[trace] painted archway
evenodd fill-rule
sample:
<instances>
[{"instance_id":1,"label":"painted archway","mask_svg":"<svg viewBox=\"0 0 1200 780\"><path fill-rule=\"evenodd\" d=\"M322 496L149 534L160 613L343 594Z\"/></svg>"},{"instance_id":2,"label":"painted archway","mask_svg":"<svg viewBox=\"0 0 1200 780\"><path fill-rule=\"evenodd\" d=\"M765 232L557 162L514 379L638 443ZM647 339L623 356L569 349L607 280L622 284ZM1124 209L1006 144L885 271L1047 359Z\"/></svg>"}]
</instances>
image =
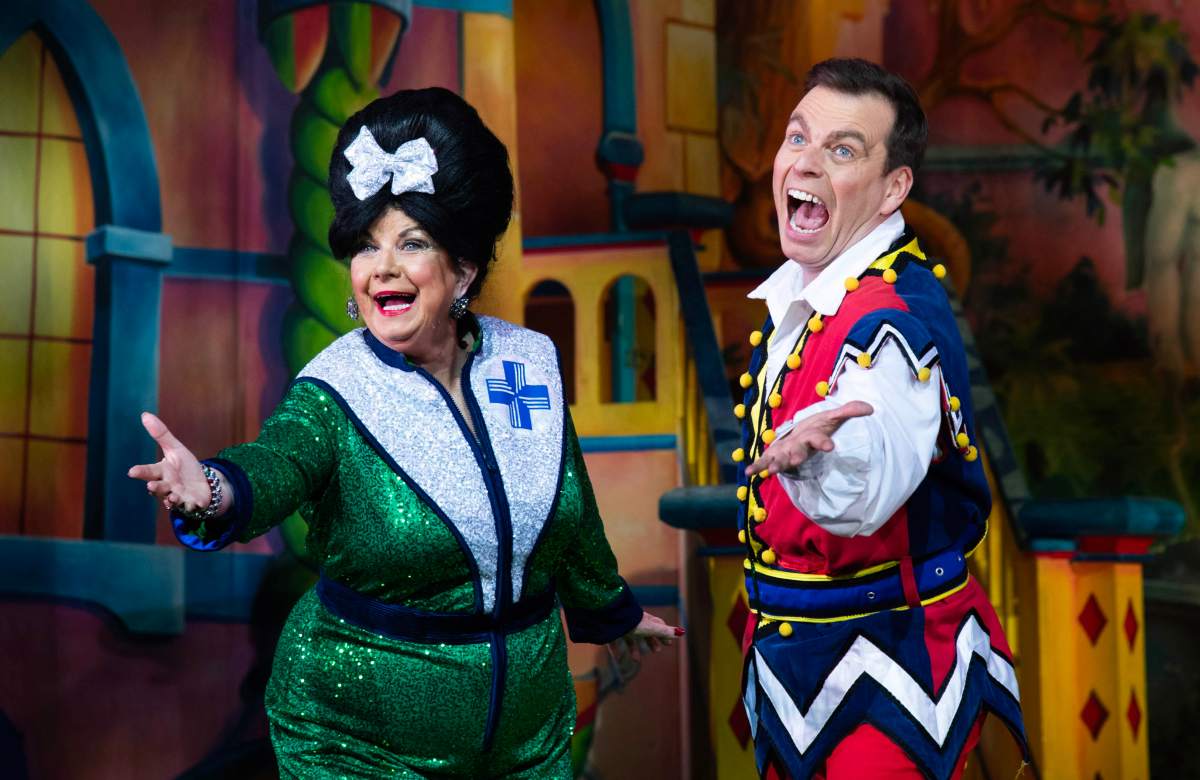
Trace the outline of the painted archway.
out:
<instances>
[{"instance_id":1,"label":"painted archway","mask_svg":"<svg viewBox=\"0 0 1200 780\"><path fill-rule=\"evenodd\" d=\"M162 267L171 260L171 241L161 233L161 205L156 162L141 101L119 44L101 19L85 0L10 0L0 11L0 53L33 29L51 50L63 76L82 131L92 182L96 228L86 241L87 260L96 267L92 365L90 375L88 441L84 533L88 539L152 543L154 539L155 507L123 473L130 463L151 461L155 453L152 443L137 428L140 411L157 409L159 319Z\"/></svg>"}]
</instances>

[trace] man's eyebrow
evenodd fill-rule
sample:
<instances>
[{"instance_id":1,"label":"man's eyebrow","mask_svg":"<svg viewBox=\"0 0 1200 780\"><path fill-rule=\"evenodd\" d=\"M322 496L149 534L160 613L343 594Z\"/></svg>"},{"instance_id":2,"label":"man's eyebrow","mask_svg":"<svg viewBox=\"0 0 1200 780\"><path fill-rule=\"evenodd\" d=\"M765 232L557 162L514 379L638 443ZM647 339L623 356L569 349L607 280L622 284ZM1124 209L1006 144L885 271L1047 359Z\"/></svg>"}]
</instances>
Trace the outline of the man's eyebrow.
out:
<instances>
[{"instance_id":1,"label":"man's eyebrow","mask_svg":"<svg viewBox=\"0 0 1200 780\"><path fill-rule=\"evenodd\" d=\"M865 148L867 145L867 141L864 135L858 131L854 130L839 130L830 133L828 140L833 141L847 139L858 140Z\"/></svg>"},{"instance_id":2,"label":"man's eyebrow","mask_svg":"<svg viewBox=\"0 0 1200 780\"><path fill-rule=\"evenodd\" d=\"M789 117L788 124L790 126L794 124L798 124L807 136L808 133L808 127L806 122L803 117L799 112L795 112Z\"/></svg>"}]
</instances>

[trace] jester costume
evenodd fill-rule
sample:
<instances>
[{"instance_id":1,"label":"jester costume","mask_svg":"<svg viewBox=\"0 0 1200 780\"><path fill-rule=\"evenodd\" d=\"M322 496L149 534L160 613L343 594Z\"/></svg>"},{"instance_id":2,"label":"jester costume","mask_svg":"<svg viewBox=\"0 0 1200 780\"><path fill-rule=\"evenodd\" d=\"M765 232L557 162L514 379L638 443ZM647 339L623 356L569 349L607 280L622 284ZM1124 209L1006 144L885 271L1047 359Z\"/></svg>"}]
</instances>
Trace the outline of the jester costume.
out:
<instances>
[{"instance_id":1,"label":"jester costume","mask_svg":"<svg viewBox=\"0 0 1200 780\"><path fill-rule=\"evenodd\" d=\"M280 639L266 701L280 771L287 777L570 778L568 744L576 713L558 606L562 605L572 640L604 644L636 627L643 612L616 570L564 399L556 350L546 337L493 318L472 320L476 338L460 379L468 409L460 411L438 381L362 329L350 332L321 352L299 375L255 442L231 447L209 462L233 484L236 503L219 528L195 527L180 516L174 520L179 540L194 549L213 550L263 534L298 508L309 524L308 549L322 569L319 581L295 606Z\"/></svg>"},{"instance_id":2,"label":"jester costume","mask_svg":"<svg viewBox=\"0 0 1200 780\"><path fill-rule=\"evenodd\" d=\"M860 275L845 279L845 296L832 316L815 315L803 326L778 377L767 377L766 363L775 325L768 316L742 384L747 391L736 412L743 419L742 444L734 459L753 462L776 437L775 428L831 394L846 371L867 370L889 343L898 347L917 382L941 381L942 418L933 462L908 500L877 529L865 535L836 535L801 512L777 477L764 472L739 479L739 537L746 547L745 582L751 613L745 633L744 698L760 774L809 778L822 772L839 743L865 728L894 750L898 746L916 772L938 780L954 776L975 739L984 713L993 713L1007 725L1027 755L1012 657L998 620L980 585L968 574L966 559L984 537L991 496L977 451L965 353L940 277L946 270L927 261L912 233L906 232ZM881 771L864 756L847 774L868 778Z\"/></svg>"}]
</instances>

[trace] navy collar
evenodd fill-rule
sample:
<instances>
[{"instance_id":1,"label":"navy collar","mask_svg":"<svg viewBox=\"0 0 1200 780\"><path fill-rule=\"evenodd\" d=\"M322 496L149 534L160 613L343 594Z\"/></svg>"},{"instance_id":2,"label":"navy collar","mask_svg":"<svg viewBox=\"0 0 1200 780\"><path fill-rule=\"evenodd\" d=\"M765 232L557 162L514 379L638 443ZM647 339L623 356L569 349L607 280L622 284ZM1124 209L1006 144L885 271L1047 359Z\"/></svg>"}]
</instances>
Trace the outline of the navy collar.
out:
<instances>
[{"instance_id":1,"label":"navy collar","mask_svg":"<svg viewBox=\"0 0 1200 780\"><path fill-rule=\"evenodd\" d=\"M404 354L387 346L372 334L369 329L364 327L361 331L365 343L375 355L379 359L388 366L410 372L416 370L416 366L410 363ZM472 313L468 313L459 323L459 333L471 333L474 337L474 342L470 351L473 353L478 351L481 345L483 335L481 326L477 318Z\"/></svg>"}]
</instances>

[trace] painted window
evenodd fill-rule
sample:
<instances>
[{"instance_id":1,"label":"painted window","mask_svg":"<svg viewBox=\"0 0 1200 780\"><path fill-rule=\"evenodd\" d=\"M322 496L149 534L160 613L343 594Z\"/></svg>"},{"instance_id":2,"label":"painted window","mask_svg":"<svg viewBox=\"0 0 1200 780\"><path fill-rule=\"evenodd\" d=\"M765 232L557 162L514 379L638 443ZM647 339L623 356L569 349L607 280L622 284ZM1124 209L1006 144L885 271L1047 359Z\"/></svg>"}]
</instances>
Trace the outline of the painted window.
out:
<instances>
[{"instance_id":1,"label":"painted window","mask_svg":"<svg viewBox=\"0 0 1200 780\"><path fill-rule=\"evenodd\" d=\"M546 334L554 342L559 352L564 384L564 394L569 405L575 402L575 304L567 287L555 280L543 280L533 287L525 302L524 323L527 328Z\"/></svg>"},{"instance_id":2,"label":"painted window","mask_svg":"<svg viewBox=\"0 0 1200 780\"><path fill-rule=\"evenodd\" d=\"M0 56L0 465L0 533L79 538L82 534L89 375L92 348L93 268L85 262L84 238L94 227L91 183L81 131L53 55L35 33L29 32Z\"/></svg>"},{"instance_id":3,"label":"painted window","mask_svg":"<svg viewBox=\"0 0 1200 780\"><path fill-rule=\"evenodd\" d=\"M603 402L626 403L640 401L652 401L656 398L655 319L655 299L649 284L642 278L627 274L616 279L607 290L604 297L604 340L601 366L605 375L601 385Z\"/></svg>"}]
</instances>

